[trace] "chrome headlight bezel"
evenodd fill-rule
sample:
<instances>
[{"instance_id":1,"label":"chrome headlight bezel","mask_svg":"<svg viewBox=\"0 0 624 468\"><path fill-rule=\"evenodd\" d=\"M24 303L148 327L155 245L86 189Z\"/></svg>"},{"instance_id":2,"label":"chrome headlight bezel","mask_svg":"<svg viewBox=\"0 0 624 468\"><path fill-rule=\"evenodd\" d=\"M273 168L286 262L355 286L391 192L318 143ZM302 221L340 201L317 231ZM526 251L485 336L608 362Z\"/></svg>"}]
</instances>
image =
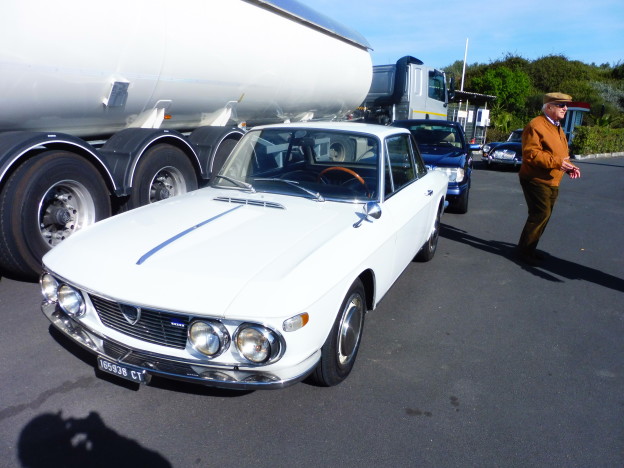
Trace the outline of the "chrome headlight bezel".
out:
<instances>
[{"instance_id":1,"label":"chrome headlight bezel","mask_svg":"<svg viewBox=\"0 0 624 468\"><path fill-rule=\"evenodd\" d=\"M233 341L237 350L241 357L250 363L256 365L265 365L274 362L280 358L284 350L284 346L281 335L269 328L258 324L248 323L243 323L237 329L233 337Z\"/></svg>"},{"instance_id":2,"label":"chrome headlight bezel","mask_svg":"<svg viewBox=\"0 0 624 468\"><path fill-rule=\"evenodd\" d=\"M229 348L231 340L228 330L221 322L214 320L195 320L189 325L187 333L187 338L193 349L205 356L210 358L214 358L219 356Z\"/></svg>"},{"instance_id":3,"label":"chrome headlight bezel","mask_svg":"<svg viewBox=\"0 0 624 468\"><path fill-rule=\"evenodd\" d=\"M52 275L50 273L44 272L40 277L39 283L44 300L48 303L58 303L58 291L60 284L56 278Z\"/></svg>"},{"instance_id":4,"label":"chrome headlight bezel","mask_svg":"<svg viewBox=\"0 0 624 468\"><path fill-rule=\"evenodd\" d=\"M80 291L66 284L62 284L58 289L58 303L61 309L68 315L73 318L80 318L86 313L86 303L82 294Z\"/></svg>"}]
</instances>

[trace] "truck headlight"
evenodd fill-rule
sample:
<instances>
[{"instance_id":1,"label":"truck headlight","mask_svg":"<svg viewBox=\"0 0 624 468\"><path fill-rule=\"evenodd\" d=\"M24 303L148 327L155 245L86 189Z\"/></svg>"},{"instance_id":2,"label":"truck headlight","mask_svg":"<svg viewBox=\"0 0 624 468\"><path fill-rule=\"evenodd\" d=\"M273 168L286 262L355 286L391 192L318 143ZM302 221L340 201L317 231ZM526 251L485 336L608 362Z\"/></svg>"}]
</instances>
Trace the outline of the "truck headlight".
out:
<instances>
[{"instance_id":1,"label":"truck headlight","mask_svg":"<svg viewBox=\"0 0 624 468\"><path fill-rule=\"evenodd\" d=\"M265 327L248 323L240 326L236 332L234 339L237 349L243 357L252 363L257 364L264 364L273 361L280 356L281 348L281 343L276 333Z\"/></svg>"},{"instance_id":2,"label":"truck headlight","mask_svg":"<svg viewBox=\"0 0 624 468\"><path fill-rule=\"evenodd\" d=\"M194 349L207 356L212 357L218 356L228 349L230 342L230 338L226 328L220 322L214 321L195 321L190 326L188 332L188 338Z\"/></svg>"},{"instance_id":3,"label":"truck headlight","mask_svg":"<svg viewBox=\"0 0 624 468\"><path fill-rule=\"evenodd\" d=\"M48 273L43 273L40 278L40 285L42 294L45 300L49 303L53 303L58 301L58 292L59 286L58 282L52 275Z\"/></svg>"},{"instance_id":4,"label":"truck headlight","mask_svg":"<svg viewBox=\"0 0 624 468\"><path fill-rule=\"evenodd\" d=\"M86 308L84 298L80 292L68 285L62 285L58 290L58 303L62 310L72 317L78 318L85 314Z\"/></svg>"}]
</instances>

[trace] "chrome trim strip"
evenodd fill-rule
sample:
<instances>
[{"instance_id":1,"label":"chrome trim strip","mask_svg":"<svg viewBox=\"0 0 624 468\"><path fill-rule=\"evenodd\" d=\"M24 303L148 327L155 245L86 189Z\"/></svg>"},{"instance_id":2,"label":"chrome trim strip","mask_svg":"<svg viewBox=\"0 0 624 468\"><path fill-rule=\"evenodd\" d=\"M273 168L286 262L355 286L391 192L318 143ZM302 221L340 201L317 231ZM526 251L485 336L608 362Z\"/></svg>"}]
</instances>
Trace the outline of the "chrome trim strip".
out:
<instances>
[{"instance_id":1,"label":"chrome trim strip","mask_svg":"<svg viewBox=\"0 0 624 468\"><path fill-rule=\"evenodd\" d=\"M180 238L205 225L223 216L228 214L237 209L241 208L244 205L240 205L233 208L217 215L187 229L168 239L152 249L142 256L136 263L136 265L141 265L150 257L167 246Z\"/></svg>"}]
</instances>

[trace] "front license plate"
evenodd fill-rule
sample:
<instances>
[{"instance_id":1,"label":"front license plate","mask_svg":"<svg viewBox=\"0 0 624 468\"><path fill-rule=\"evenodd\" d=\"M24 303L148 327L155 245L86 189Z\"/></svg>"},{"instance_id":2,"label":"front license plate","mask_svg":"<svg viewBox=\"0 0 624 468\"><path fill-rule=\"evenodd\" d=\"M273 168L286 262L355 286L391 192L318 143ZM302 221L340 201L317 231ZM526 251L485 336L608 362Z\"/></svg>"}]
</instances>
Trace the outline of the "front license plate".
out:
<instances>
[{"instance_id":1,"label":"front license plate","mask_svg":"<svg viewBox=\"0 0 624 468\"><path fill-rule=\"evenodd\" d=\"M144 384L146 381L146 372L143 370L139 370L123 365L109 361L101 357L98 357L98 368L103 371L131 381Z\"/></svg>"}]
</instances>

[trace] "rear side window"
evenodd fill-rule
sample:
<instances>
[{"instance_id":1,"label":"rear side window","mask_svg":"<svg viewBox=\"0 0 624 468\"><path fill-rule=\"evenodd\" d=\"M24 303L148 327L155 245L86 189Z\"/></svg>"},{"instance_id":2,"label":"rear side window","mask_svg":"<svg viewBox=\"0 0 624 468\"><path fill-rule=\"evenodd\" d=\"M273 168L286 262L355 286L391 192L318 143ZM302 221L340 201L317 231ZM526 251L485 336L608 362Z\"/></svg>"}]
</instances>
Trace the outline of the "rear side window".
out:
<instances>
[{"instance_id":1,"label":"rear side window","mask_svg":"<svg viewBox=\"0 0 624 468\"><path fill-rule=\"evenodd\" d=\"M389 195L397 191L417 178L418 169L415 165L410 139L410 135L404 134L390 137L386 140L387 152L385 170L385 194Z\"/></svg>"}]
</instances>

